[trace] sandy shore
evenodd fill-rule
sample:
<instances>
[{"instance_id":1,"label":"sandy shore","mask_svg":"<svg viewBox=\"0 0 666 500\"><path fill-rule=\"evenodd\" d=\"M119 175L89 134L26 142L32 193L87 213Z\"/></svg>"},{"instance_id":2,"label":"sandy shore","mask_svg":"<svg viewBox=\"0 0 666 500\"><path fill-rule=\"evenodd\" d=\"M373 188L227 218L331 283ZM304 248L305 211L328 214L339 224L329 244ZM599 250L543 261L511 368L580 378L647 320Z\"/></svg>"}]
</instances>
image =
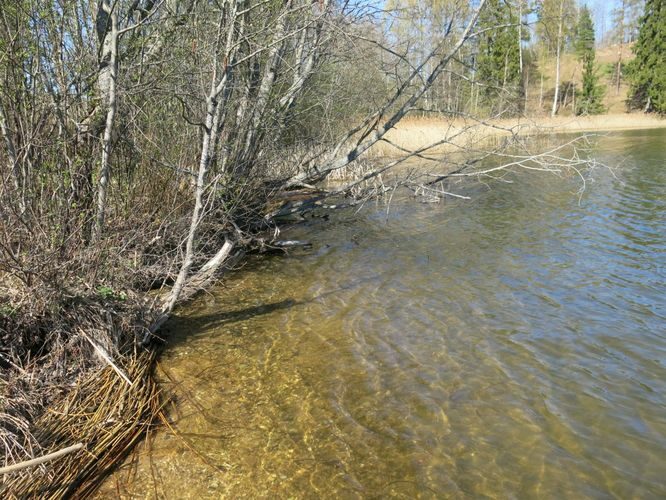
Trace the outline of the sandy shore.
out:
<instances>
[{"instance_id":1,"label":"sandy shore","mask_svg":"<svg viewBox=\"0 0 666 500\"><path fill-rule=\"evenodd\" d=\"M419 149L443 140L448 141L429 152L450 151L466 147L492 137L499 137L514 134L541 134L545 135L554 133L608 131L659 128L666 128L666 119L641 113L622 113L581 117L567 116L552 118L548 117L520 118L482 122L457 119L448 120L440 118L409 118L402 121L386 135L391 144L383 142L373 147L370 153L374 156L393 156L401 152L399 148L411 150Z\"/></svg>"}]
</instances>

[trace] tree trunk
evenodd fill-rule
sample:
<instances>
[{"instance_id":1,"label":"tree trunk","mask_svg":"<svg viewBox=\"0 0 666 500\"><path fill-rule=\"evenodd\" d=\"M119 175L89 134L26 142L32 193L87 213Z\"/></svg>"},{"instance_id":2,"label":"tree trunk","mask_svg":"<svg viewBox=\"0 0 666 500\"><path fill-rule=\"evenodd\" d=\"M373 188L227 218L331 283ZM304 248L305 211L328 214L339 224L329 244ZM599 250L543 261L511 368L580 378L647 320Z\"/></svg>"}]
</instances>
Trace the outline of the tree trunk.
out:
<instances>
[{"instance_id":1,"label":"tree trunk","mask_svg":"<svg viewBox=\"0 0 666 500\"><path fill-rule=\"evenodd\" d=\"M193 210L187 239L184 259L170 295L164 308L164 312L168 314L172 311L176 304L186 283L194 258L194 245L197 230L202 217L204 192L206 187L206 179L213 154L212 147L214 143L213 136L217 127L221 109L213 91L208 99L207 110L202 147L195 191L195 205Z\"/></svg>"},{"instance_id":2,"label":"tree trunk","mask_svg":"<svg viewBox=\"0 0 666 500\"><path fill-rule=\"evenodd\" d=\"M243 158L245 159L254 146L253 142L261 126L278 70L281 64L283 51L285 46L286 16L291 7L291 0L288 0L284 10L278 19L272 38L271 44L266 63L266 69L262 78L256 98L248 129L245 136Z\"/></svg>"},{"instance_id":3,"label":"tree trunk","mask_svg":"<svg viewBox=\"0 0 666 500\"><path fill-rule=\"evenodd\" d=\"M518 37L519 59L519 63L520 73L522 76L523 68L523 62L522 39L522 8L523 0L518 0Z\"/></svg>"},{"instance_id":4,"label":"tree trunk","mask_svg":"<svg viewBox=\"0 0 666 500\"><path fill-rule=\"evenodd\" d=\"M621 79L622 67L622 50L623 44L621 41L618 45L618 58L616 70L616 95L620 94Z\"/></svg>"},{"instance_id":5,"label":"tree trunk","mask_svg":"<svg viewBox=\"0 0 666 500\"><path fill-rule=\"evenodd\" d=\"M543 86L544 80L543 73L541 73L540 81L540 85L539 104L538 109L539 113L541 113L543 109Z\"/></svg>"},{"instance_id":6,"label":"tree trunk","mask_svg":"<svg viewBox=\"0 0 666 500\"><path fill-rule=\"evenodd\" d=\"M101 96L106 104L106 118L102 141L102 155L98 190L96 214L92 237L93 241L98 241L101 237L103 231L107 200L108 186L110 178L110 159L114 124L117 107L116 88L118 65L117 43L118 39L118 33L117 16L112 7L106 0L100 0L96 21L98 34L101 44L100 72L98 79Z\"/></svg>"},{"instance_id":7,"label":"tree trunk","mask_svg":"<svg viewBox=\"0 0 666 500\"><path fill-rule=\"evenodd\" d=\"M4 108L0 102L0 131L2 132L6 146L14 185L18 199L19 209L21 214L25 213L26 207L25 198L23 190L23 183L12 135L8 127Z\"/></svg>"},{"instance_id":8,"label":"tree trunk","mask_svg":"<svg viewBox=\"0 0 666 500\"><path fill-rule=\"evenodd\" d=\"M195 204L192 214L186 242L185 254L174 285L162 309L163 314L168 316L171 312L180 298L189 276L194 260L196 234L203 216L204 204L204 195L207 185L206 180L209 169L217 148L217 139L220 134L220 123L225 106L231 70L229 62L233 60L239 45L238 41L243 35L243 26L237 27L237 3L232 1L228 17L226 42L224 51L222 73L218 80L217 71L213 71L210 92L207 98L206 117L204 126L199 166L195 190ZM224 23L225 15L220 15L220 32ZM217 56L215 63L217 65Z\"/></svg>"},{"instance_id":9,"label":"tree trunk","mask_svg":"<svg viewBox=\"0 0 666 500\"><path fill-rule=\"evenodd\" d=\"M525 77L523 83L524 101L524 105L523 110L527 112L528 102L528 98L529 78L529 70L525 72Z\"/></svg>"},{"instance_id":10,"label":"tree trunk","mask_svg":"<svg viewBox=\"0 0 666 500\"><path fill-rule=\"evenodd\" d=\"M560 7L558 23L558 29L556 53L556 66L555 87L553 103L551 113L551 117L554 117L557 113L559 96L560 74L560 61L562 41L563 23L563 16L564 0L560 0Z\"/></svg>"},{"instance_id":11,"label":"tree trunk","mask_svg":"<svg viewBox=\"0 0 666 500\"><path fill-rule=\"evenodd\" d=\"M294 73L292 84L279 101L277 107L278 113L282 113L281 126L284 127L287 114L292 108L298 95L301 93L306 83L310 78L314 71L316 63L318 59L318 52L322 43L322 34L324 14L328 11L330 0L323 0L318 5L318 10L316 15L321 16L316 22L314 27L309 29L304 30L302 35L299 39L296 52L297 69ZM308 37L309 31L312 31L312 37Z\"/></svg>"},{"instance_id":12,"label":"tree trunk","mask_svg":"<svg viewBox=\"0 0 666 500\"><path fill-rule=\"evenodd\" d=\"M452 88L453 90L452 81L452 73L450 70L448 73L448 79L446 89L446 99L447 105L446 103L447 112L451 112L452 110ZM456 94L456 103L458 99Z\"/></svg>"}]
</instances>

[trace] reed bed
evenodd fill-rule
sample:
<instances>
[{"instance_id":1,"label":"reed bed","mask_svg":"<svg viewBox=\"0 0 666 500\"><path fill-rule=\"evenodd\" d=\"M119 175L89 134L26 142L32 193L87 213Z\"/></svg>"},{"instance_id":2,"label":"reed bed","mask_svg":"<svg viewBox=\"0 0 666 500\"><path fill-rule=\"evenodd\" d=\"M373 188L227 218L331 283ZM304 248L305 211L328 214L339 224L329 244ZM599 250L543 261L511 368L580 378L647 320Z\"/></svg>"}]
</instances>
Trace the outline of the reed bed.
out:
<instances>
[{"instance_id":1,"label":"reed bed","mask_svg":"<svg viewBox=\"0 0 666 500\"><path fill-rule=\"evenodd\" d=\"M134 292L101 294L95 291L36 288L27 291L14 285L11 301L7 300L8 287L1 289L0 302L14 304L17 313L0 315L0 474L0 498L83 498L90 495L104 476L159 418L159 392L152 373L156 352L140 347L138 341L153 316L151 302ZM80 449L38 465L24 465L77 444L82 445Z\"/></svg>"},{"instance_id":2,"label":"reed bed","mask_svg":"<svg viewBox=\"0 0 666 500\"><path fill-rule=\"evenodd\" d=\"M92 372L80 383L75 386L70 394L48 410L34 425L35 431L34 438L40 444L41 452L46 453L59 450L77 443L83 443L83 449L34 468L25 469L8 474L1 479L0 488L4 498L85 498L92 494L109 471L131 451L133 447L159 419L161 407L159 390L153 378L154 352L138 351L127 355L120 363L120 367L131 381L131 385L121 378L111 366Z\"/></svg>"},{"instance_id":3,"label":"reed bed","mask_svg":"<svg viewBox=\"0 0 666 500\"><path fill-rule=\"evenodd\" d=\"M429 151L430 154L442 154L460 151L466 148L474 148L484 141L513 134L545 134L575 132L589 132L657 128L666 127L666 119L657 116L640 113L619 113L613 114L589 116L521 117L506 119L493 119L482 122L457 118L411 117L402 121L387 134L386 140L372 147L369 153L375 157L396 157L407 151L416 150L441 141L446 141Z\"/></svg>"}]
</instances>

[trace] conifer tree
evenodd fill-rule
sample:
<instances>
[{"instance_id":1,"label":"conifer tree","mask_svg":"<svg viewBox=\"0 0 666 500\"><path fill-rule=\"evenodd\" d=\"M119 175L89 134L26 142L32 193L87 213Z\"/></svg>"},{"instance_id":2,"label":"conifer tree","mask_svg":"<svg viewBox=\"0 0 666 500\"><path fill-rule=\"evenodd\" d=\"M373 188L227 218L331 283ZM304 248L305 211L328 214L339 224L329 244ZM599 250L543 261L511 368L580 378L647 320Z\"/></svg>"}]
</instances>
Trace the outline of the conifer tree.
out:
<instances>
[{"instance_id":1,"label":"conifer tree","mask_svg":"<svg viewBox=\"0 0 666 500\"><path fill-rule=\"evenodd\" d=\"M479 30L483 32L479 42L479 51L477 59L477 77L483 86L482 94L484 106L492 114L502 113L509 110L517 113L522 102L520 98L521 88L520 49L518 37L518 19L505 0L490 0L480 16L479 21Z\"/></svg>"},{"instance_id":2,"label":"conifer tree","mask_svg":"<svg viewBox=\"0 0 666 500\"><path fill-rule=\"evenodd\" d=\"M583 64L582 85L582 91L576 107L576 114L598 114L603 112L604 108L602 103L603 91L602 87L598 83L598 77L596 73L595 62L595 36L594 27L590 11L587 6L583 6L580 11L578 23L576 29L576 37L575 46L576 54Z\"/></svg>"},{"instance_id":3,"label":"conifer tree","mask_svg":"<svg viewBox=\"0 0 666 500\"><path fill-rule=\"evenodd\" d=\"M666 0L647 0L643 17L641 18L638 38L633 48L636 58L631 62L630 70L632 83L630 91L630 97L629 106L634 107L641 107L647 112L653 111L662 114L666 114Z\"/></svg>"},{"instance_id":4,"label":"conifer tree","mask_svg":"<svg viewBox=\"0 0 666 500\"><path fill-rule=\"evenodd\" d=\"M595 50L595 35L593 22L591 16L591 12L587 6L583 6L580 10L575 33L576 33L575 43L574 46L576 55L580 61L587 55Z\"/></svg>"}]
</instances>

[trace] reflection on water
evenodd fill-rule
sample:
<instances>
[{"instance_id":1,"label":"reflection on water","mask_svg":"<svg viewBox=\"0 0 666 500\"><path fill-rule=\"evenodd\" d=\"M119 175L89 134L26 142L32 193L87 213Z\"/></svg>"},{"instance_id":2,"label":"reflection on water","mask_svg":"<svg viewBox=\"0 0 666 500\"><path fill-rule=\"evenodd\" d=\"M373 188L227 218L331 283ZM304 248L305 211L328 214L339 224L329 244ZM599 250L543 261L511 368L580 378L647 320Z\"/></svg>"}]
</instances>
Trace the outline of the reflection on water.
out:
<instances>
[{"instance_id":1,"label":"reflection on water","mask_svg":"<svg viewBox=\"0 0 666 500\"><path fill-rule=\"evenodd\" d=\"M294 228L288 236L312 240L315 249L305 254L255 260L170 324L171 343L162 360L165 383L178 396L173 416L179 437L165 431L152 439L152 452L142 452L136 477L120 490L141 497L189 498L250 497L437 498L448 497L533 498L657 498L666 496L666 271L666 136L662 130L615 134L600 141L599 154L607 163L621 163L614 176L600 169L579 201L576 180L522 175L474 193L473 201L435 205L395 199L388 214L383 204L339 216L336 221ZM120 473L111 482L128 480Z\"/></svg>"}]
</instances>

